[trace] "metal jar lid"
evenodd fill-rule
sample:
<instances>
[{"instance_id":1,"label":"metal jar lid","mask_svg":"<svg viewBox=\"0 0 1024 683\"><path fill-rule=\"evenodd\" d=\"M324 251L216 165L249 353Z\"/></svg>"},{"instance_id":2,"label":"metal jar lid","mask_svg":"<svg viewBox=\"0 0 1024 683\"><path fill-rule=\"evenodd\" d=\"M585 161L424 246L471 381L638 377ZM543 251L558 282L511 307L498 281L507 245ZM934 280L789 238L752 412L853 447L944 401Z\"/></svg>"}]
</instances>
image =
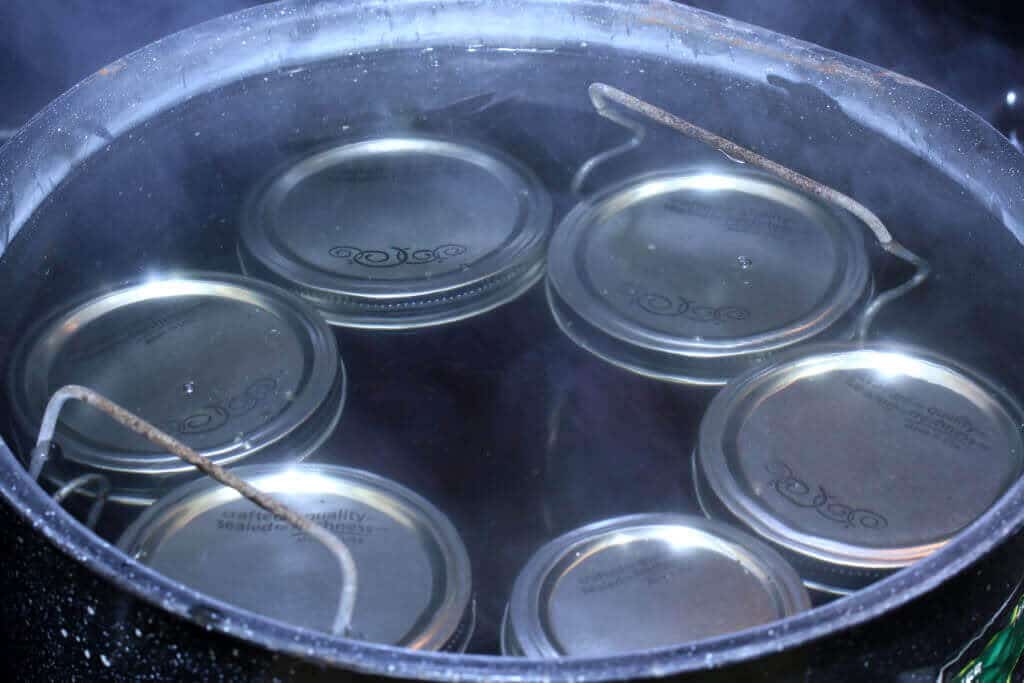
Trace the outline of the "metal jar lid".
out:
<instances>
[{"instance_id":1,"label":"metal jar lid","mask_svg":"<svg viewBox=\"0 0 1024 683\"><path fill-rule=\"evenodd\" d=\"M756 539L729 526L698 517L670 514L640 514L611 519L583 527L547 543L532 557L514 584L502 631L502 649L505 654L544 658L568 656L605 656L681 644L736 631L780 619L810 608L809 598L796 573L774 550Z\"/></svg>"},{"instance_id":2,"label":"metal jar lid","mask_svg":"<svg viewBox=\"0 0 1024 683\"><path fill-rule=\"evenodd\" d=\"M551 200L538 180L526 167L494 150L443 139L419 137L394 137L367 140L333 147L307 157L274 176L257 191L245 210L239 244L239 257L245 271L273 279L311 301L331 324L367 328L411 328L456 321L488 311L520 295L541 277L551 217Z\"/></svg>"},{"instance_id":3,"label":"metal jar lid","mask_svg":"<svg viewBox=\"0 0 1024 683\"><path fill-rule=\"evenodd\" d=\"M190 273L129 284L85 300L45 319L29 333L14 354L9 385L17 423L34 439L48 398L59 388L70 383L86 386L128 408L219 464L230 464L271 449L277 458L293 461L305 457L329 435L342 413L346 377L332 331L306 304L281 289L257 280L217 273ZM114 484L113 500L137 504L151 502L172 475L195 472L193 467L113 422L84 403L66 406L55 434L62 456L46 468L48 477L62 483L77 469L104 471Z\"/></svg>"},{"instance_id":4,"label":"metal jar lid","mask_svg":"<svg viewBox=\"0 0 1024 683\"><path fill-rule=\"evenodd\" d=\"M446 517L426 500L397 483L363 471L338 466L305 464L286 467L246 466L233 470L239 477L331 531L344 541L354 557L358 578L351 637L423 650L463 649L472 630L471 573L468 556L459 535ZM230 605L310 629L329 631L343 581L335 558L321 544L212 479L202 479L175 490L146 510L117 542L126 553L171 578Z\"/></svg>"},{"instance_id":5,"label":"metal jar lid","mask_svg":"<svg viewBox=\"0 0 1024 683\"><path fill-rule=\"evenodd\" d=\"M774 351L811 338L841 337L851 332L852 319L870 296L871 282L861 223L851 216L762 173L716 169L663 171L631 179L579 204L557 227L549 248L548 289L551 308L562 330L581 346L615 365L655 378L695 384L721 384Z\"/></svg>"},{"instance_id":6,"label":"metal jar lid","mask_svg":"<svg viewBox=\"0 0 1024 683\"><path fill-rule=\"evenodd\" d=\"M988 509L1024 471L1021 407L1006 393L975 372L937 354L916 348L879 344L863 346L832 344L782 356L775 362L733 380L713 399L700 428L695 465L700 502L710 516L737 521L775 545L799 570L808 586L835 593L849 592L932 553Z\"/></svg>"}]
</instances>

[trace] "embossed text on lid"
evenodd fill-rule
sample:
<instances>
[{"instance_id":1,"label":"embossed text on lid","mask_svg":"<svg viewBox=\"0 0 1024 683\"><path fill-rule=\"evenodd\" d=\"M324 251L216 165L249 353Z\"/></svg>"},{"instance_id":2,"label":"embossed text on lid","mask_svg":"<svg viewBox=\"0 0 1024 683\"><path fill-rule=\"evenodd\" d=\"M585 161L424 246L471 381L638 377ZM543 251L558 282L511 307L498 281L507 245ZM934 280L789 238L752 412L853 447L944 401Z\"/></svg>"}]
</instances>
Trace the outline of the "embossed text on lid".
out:
<instances>
[{"instance_id":1,"label":"embossed text on lid","mask_svg":"<svg viewBox=\"0 0 1024 683\"><path fill-rule=\"evenodd\" d=\"M644 514L613 519L589 525L552 541L537 552L515 582L503 630L504 653L536 657L603 656L682 644L771 622L809 608L809 600L795 572L770 547L733 528L701 518L666 514Z\"/></svg>"},{"instance_id":2,"label":"embossed text on lid","mask_svg":"<svg viewBox=\"0 0 1024 683\"><path fill-rule=\"evenodd\" d=\"M238 247L242 265L250 272L277 280L312 301L331 323L348 326L395 328L431 325L460 319L486 311L517 296L541 276L551 211L550 199L532 172L497 151L437 138L403 137L374 139L332 147L300 160L259 188L247 208Z\"/></svg>"},{"instance_id":3,"label":"embossed text on lid","mask_svg":"<svg viewBox=\"0 0 1024 683\"><path fill-rule=\"evenodd\" d=\"M421 497L398 484L369 473L337 466L304 464L289 467L247 466L233 470L242 479L280 500L339 536L348 545L358 569L358 585L351 632L353 638L426 650L465 646L472 617L470 564L459 536L443 514ZM203 479L175 490L144 512L119 540L119 547L155 569L220 601L292 624L323 631L331 629L341 583L337 562L325 547L216 482Z\"/></svg>"},{"instance_id":4,"label":"embossed text on lid","mask_svg":"<svg viewBox=\"0 0 1024 683\"><path fill-rule=\"evenodd\" d=\"M549 294L558 323L580 345L616 364L646 375L694 383L719 384L766 353L819 335L846 333L850 316L867 297L871 286L861 227L854 219L766 176L747 172L709 170L705 171L665 171L630 180L579 205L557 228L549 250Z\"/></svg>"},{"instance_id":5,"label":"embossed text on lid","mask_svg":"<svg viewBox=\"0 0 1024 683\"><path fill-rule=\"evenodd\" d=\"M711 514L736 519L783 549L811 584L837 592L848 591L929 554L987 510L1024 471L1021 411L1015 401L985 378L938 355L918 349L876 344L867 346L826 345L786 355L769 366L734 380L714 399L702 424L696 458L702 502Z\"/></svg>"},{"instance_id":6,"label":"embossed text on lid","mask_svg":"<svg viewBox=\"0 0 1024 683\"><path fill-rule=\"evenodd\" d=\"M220 274L200 273L162 278L127 285L90 298L39 323L15 354L10 383L16 414L23 429L33 435L51 392L66 384L81 384L103 393L219 463L231 463L275 444L282 448L282 459L300 459L327 436L340 414L344 393L344 372L332 332L315 313L294 296L260 281ZM194 471L192 467L83 405L69 405L58 427L57 440L64 461L133 478L132 485L145 488L144 478Z\"/></svg>"}]
</instances>

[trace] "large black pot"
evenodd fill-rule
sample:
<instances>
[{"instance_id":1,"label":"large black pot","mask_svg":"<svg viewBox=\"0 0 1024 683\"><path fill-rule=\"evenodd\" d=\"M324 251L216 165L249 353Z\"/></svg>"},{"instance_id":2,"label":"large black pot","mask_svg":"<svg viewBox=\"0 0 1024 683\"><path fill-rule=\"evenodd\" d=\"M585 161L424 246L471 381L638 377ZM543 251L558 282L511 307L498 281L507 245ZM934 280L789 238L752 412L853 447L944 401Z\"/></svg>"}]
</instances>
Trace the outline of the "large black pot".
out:
<instances>
[{"instance_id":1,"label":"large black pot","mask_svg":"<svg viewBox=\"0 0 1024 683\"><path fill-rule=\"evenodd\" d=\"M410 128L471 136L524 157L555 194L556 208L569 205L568 180L581 161L621 139L621 132L592 114L585 87L597 79L628 89L851 194L880 214L904 243L930 257L938 275L928 287L893 306L878 321L879 336L923 343L997 378L1013 392L1024 393L1024 365L1016 346L1024 316L1011 293L1024 289L1024 158L984 122L937 92L906 78L780 36L669 3L517 1L478 3L296 3L260 7L176 34L102 69L47 108L0 149L0 309L4 322L0 350L5 356L27 323L73 291L162 267L226 268L232 260L239 197L267 169L290 154L339 136ZM8 446L0 443L0 491L3 495L0 624L7 642L4 662L16 679L325 679L347 673L429 679L600 680L669 676L731 680L931 680L990 624L998 626L1024 574L1024 482L1018 482L990 511L935 555L863 591L780 623L682 647L610 658L539 662L493 656L420 653L339 639L283 625L204 597L132 561L77 523L32 482ZM486 529L468 529L470 552L498 545L477 575L497 577L478 598L483 614L476 650L488 650L509 578L547 532L536 500L543 488L529 432L548 398L528 392L558 392L563 383L543 380L592 367L541 315L543 299L536 290L515 304L530 322L519 330L499 316L479 328L479 354L498 353L481 380L452 359L451 391L472 385L461 407L497 388L532 409L481 416L480 422L501 446L491 464L456 456L419 469L430 482L407 481L447 509L464 532L476 506L498 501L510 513ZM704 150L669 137L655 138L644 156L625 159L596 182ZM901 276L887 261L878 260L880 280ZM555 373L542 372L563 357L570 360Z\"/></svg>"}]
</instances>

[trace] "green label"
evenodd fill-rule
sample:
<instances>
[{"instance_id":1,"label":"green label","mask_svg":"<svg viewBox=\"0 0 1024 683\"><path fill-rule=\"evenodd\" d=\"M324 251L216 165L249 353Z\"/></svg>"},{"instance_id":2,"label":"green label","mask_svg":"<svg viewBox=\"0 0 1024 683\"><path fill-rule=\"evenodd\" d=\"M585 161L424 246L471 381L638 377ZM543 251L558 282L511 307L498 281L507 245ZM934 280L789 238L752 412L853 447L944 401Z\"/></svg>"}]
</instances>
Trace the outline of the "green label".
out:
<instances>
[{"instance_id":1,"label":"green label","mask_svg":"<svg viewBox=\"0 0 1024 683\"><path fill-rule=\"evenodd\" d=\"M1021 617L1024 612L1024 596L1020 596L1013 609L1008 623L988 640L978 656L973 659L949 679L949 683L1010 683L1011 678L1024 651L1024 621Z\"/></svg>"}]
</instances>

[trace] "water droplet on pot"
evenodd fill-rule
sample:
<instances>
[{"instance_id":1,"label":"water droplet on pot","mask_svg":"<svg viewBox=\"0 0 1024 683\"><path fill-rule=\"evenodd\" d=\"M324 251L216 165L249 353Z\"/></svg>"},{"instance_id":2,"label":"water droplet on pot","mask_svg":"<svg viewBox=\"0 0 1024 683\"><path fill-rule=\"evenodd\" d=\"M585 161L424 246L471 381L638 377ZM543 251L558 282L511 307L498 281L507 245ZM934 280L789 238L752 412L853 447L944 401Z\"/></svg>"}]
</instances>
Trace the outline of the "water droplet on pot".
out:
<instances>
[{"instance_id":1,"label":"water droplet on pot","mask_svg":"<svg viewBox=\"0 0 1024 683\"><path fill-rule=\"evenodd\" d=\"M208 628L215 624L224 621L225 615L219 610L210 606L200 604L191 606L188 610L189 616L201 625Z\"/></svg>"}]
</instances>

